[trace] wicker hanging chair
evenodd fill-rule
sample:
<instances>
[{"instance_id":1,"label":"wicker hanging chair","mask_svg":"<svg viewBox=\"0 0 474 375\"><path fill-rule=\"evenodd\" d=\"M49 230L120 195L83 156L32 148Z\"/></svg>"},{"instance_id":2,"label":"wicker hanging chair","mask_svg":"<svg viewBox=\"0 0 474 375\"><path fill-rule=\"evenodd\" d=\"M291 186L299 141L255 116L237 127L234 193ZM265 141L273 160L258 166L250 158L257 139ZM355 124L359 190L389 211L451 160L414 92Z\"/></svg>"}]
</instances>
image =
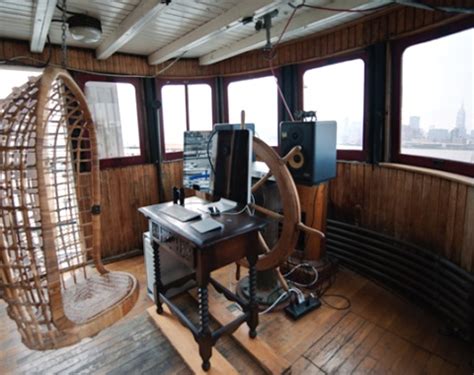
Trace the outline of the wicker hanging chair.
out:
<instances>
[{"instance_id":1,"label":"wicker hanging chair","mask_svg":"<svg viewBox=\"0 0 474 375\"><path fill-rule=\"evenodd\" d=\"M16 322L24 344L30 348L39 350L57 348L73 344L88 336L93 336L125 315L134 305L138 296L137 280L130 274L118 272L107 272L100 259L100 188L96 136L91 116L84 95L67 72L57 69L47 68L42 76L30 80L11 94L0 106L0 196L1 208L0 229L0 281L9 316ZM87 266L92 261L95 267Z\"/></svg>"}]
</instances>

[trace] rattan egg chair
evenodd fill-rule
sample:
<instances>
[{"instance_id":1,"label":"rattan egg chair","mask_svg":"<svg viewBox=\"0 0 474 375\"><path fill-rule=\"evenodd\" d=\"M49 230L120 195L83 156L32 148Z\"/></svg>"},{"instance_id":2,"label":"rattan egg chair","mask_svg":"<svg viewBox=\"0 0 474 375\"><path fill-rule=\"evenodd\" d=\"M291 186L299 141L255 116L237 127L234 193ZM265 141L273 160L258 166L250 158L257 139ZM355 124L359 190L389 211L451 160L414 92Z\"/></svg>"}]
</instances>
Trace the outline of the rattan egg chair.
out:
<instances>
[{"instance_id":1,"label":"rattan egg chair","mask_svg":"<svg viewBox=\"0 0 474 375\"><path fill-rule=\"evenodd\" d=\"M119 272L107 272L100 259L100 190L96 133L84 95L66 71L48 68L43 75L30 80L11 94L0 106L0 197L1 207L0 230L0 279L8 314L16 323L24 344L30 348L39 350L57 348L73 344L88 336L93 336L125 315L134 305L138 296L138 281L130 274Z\"/></svg>"}]
</instances>

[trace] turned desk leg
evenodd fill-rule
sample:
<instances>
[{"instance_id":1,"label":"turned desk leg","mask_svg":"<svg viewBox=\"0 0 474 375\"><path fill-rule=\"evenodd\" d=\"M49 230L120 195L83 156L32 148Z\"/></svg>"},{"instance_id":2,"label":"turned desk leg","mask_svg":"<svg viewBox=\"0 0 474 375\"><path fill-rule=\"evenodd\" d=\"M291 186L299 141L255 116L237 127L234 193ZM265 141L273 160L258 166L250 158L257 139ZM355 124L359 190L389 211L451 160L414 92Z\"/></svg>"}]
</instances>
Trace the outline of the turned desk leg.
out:
<instances>
[{"instance_id":1,"label":"turned desk leg","mask_svg":"<svg viewBox=\"0 0 474 375\"><path fill-rule=\"evenodd\" d=\"M249 264L249 313L249 317L247 321L249 328L249 336L254 339L257 335L256 328L258 324L258 305L256 299L256 290L257 276L256 263L258 257L254 256L247 257Z\"/></svg>"},{"instance_id":2,"label":"turned desk leg","mask_svg":"<svg viewBox=\"0 0 474 375\"><path fill-rule=\"evenodd\" d=\"M153 253L154 263L154 277L155 275L154 291L156 310L159 315L163 313L162 303L160 298L160 294L163 290L163 285L161 279L160 253L159 245L156 241L152 240Z\"/></svg>"},{"instance_id":3,"label":"turned desk leg","mask_svg":"<svg viewBox=\"0 0 474 375\"><path fill-rule=\"evenodd\" d=\"M198 336L199 352L202 359L202 369L207 372L210 368L210 358L212 354L212 337L209 325L208 295L207 285L198 288L199 300L200 328Z\"/></svg>"}]
</instances>

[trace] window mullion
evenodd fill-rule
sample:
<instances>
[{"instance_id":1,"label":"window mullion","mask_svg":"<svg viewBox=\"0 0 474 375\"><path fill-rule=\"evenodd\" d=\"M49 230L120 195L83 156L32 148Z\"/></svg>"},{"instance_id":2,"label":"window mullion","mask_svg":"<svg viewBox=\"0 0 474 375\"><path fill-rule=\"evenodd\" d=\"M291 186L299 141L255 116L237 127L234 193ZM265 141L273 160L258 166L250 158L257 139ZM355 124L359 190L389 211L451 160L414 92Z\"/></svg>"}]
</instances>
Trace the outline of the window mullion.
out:
<instances>
[{"instance_id":1,"label":"window mullion","mask_svg":"<svg viewBox=\"0 0 474 375\"><path fill-rule=\"evenodd\" d=\"M186 120L186 130L188 131L190 130L189 117L189 99L188 84L186 83L184 84L185 88L185 102Z\"/></svg>"}]
</instances>

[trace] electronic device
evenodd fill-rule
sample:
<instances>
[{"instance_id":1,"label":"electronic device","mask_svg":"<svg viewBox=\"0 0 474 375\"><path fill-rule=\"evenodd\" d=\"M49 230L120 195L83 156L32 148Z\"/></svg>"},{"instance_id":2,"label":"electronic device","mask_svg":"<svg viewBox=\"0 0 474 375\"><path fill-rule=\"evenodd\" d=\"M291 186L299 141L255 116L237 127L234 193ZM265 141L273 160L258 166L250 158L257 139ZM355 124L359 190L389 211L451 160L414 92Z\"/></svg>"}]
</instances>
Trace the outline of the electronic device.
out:
<instances>
[{"instance_id":1,"label":"electronic device","mask_svg":"<svg viewBox=\"0 0 474 375\"><path fill-rule=\"evenodd\" d=\"M321 302L317 297L313 296L308 296L305 300L301 301L292 301L285 309L285 313L289 316L294 320L298 320L299 318L316 309L321 306Z\"/></svg>"},{"instance_id":2,"label":"electronic device","mask_svg":"<svg viewBox=\"0 0 474 375\"><path fill-rule=\"evenodd\" d=\"M218 130L217 135L216 150L214 154L215 158L213 185L213 196L216 198L225 198L238 203L243 206L250 203L251 191L251 177L250 173L251 167L252 143L253 141L252 132L247 129L241 129L239 130Z\"/></svg>"},{"instance_id":3,"label":"electronic device","mask_svg":"<svg viewBox=\"0 0 474 375\"><path fill-rule=\"evenodd\" d=\"M174 205L166 207L161 210L161 212L182 222L186 222L192 220L201 216L201 214L195 211L186 208L180 205L178 205L174 204Z\"/></svg>"},{"instance_id":4,"label":"electronic device","mask_svg":"<svg viewBox=\"0 0 474 375\"><path fill-rule=\"evenodd\" d=\"M292 157L288 162L289 169L296 183L307 185L315 185L333 178L336 176L336 139L337 125L335 121L310 121L306 122L282 122L280 125L280 151L282 156L286 155L294 146L301 146L302 150Z\"/></svg>"},{"instance_id":5,"label":"electronic device","mask_svg":"<svg viewBox=\"0 0 474 375\"><path fill-rule=\"evenodd\" d=\"M201 220L191 224L190 226L197 231L202 234L205 233L219 229L221 229L225 226L223 224L211 218L208 218Z\"/></svg>"},{"instance_id":6,"label":"electronic device","mask_svg":"<svg viewBox=\"0 0 474 375\"><path fill-rule=\"evenodd\" d=\"M210 131L185 131L184 136L183 165L183 185L184 187L209 193L211 192L210 184L212 168L210 162L211 155L213 147L212 146L213 139L210 139L212 132ZM208 155L208 148L210 152Z\"/></svg>"},{"instance_id":7,"label":"electronic device","mask_svg":"<svg viewBox=\"0 0 474 375\"><path fill-rule=\"evenodd\" d=\"M218 123L214 125L214 129L215 131L228 130L237 130L242 129L242 128L241 124L240 124L219 123ZM244 125L244 129L248 129L251 131L254 136L255 134L255 124L253 123L245 123ZM255 155L253 152L253 144L252 147L252 159L255 163L256 159Z\"/></svg>"}]
</instances>

